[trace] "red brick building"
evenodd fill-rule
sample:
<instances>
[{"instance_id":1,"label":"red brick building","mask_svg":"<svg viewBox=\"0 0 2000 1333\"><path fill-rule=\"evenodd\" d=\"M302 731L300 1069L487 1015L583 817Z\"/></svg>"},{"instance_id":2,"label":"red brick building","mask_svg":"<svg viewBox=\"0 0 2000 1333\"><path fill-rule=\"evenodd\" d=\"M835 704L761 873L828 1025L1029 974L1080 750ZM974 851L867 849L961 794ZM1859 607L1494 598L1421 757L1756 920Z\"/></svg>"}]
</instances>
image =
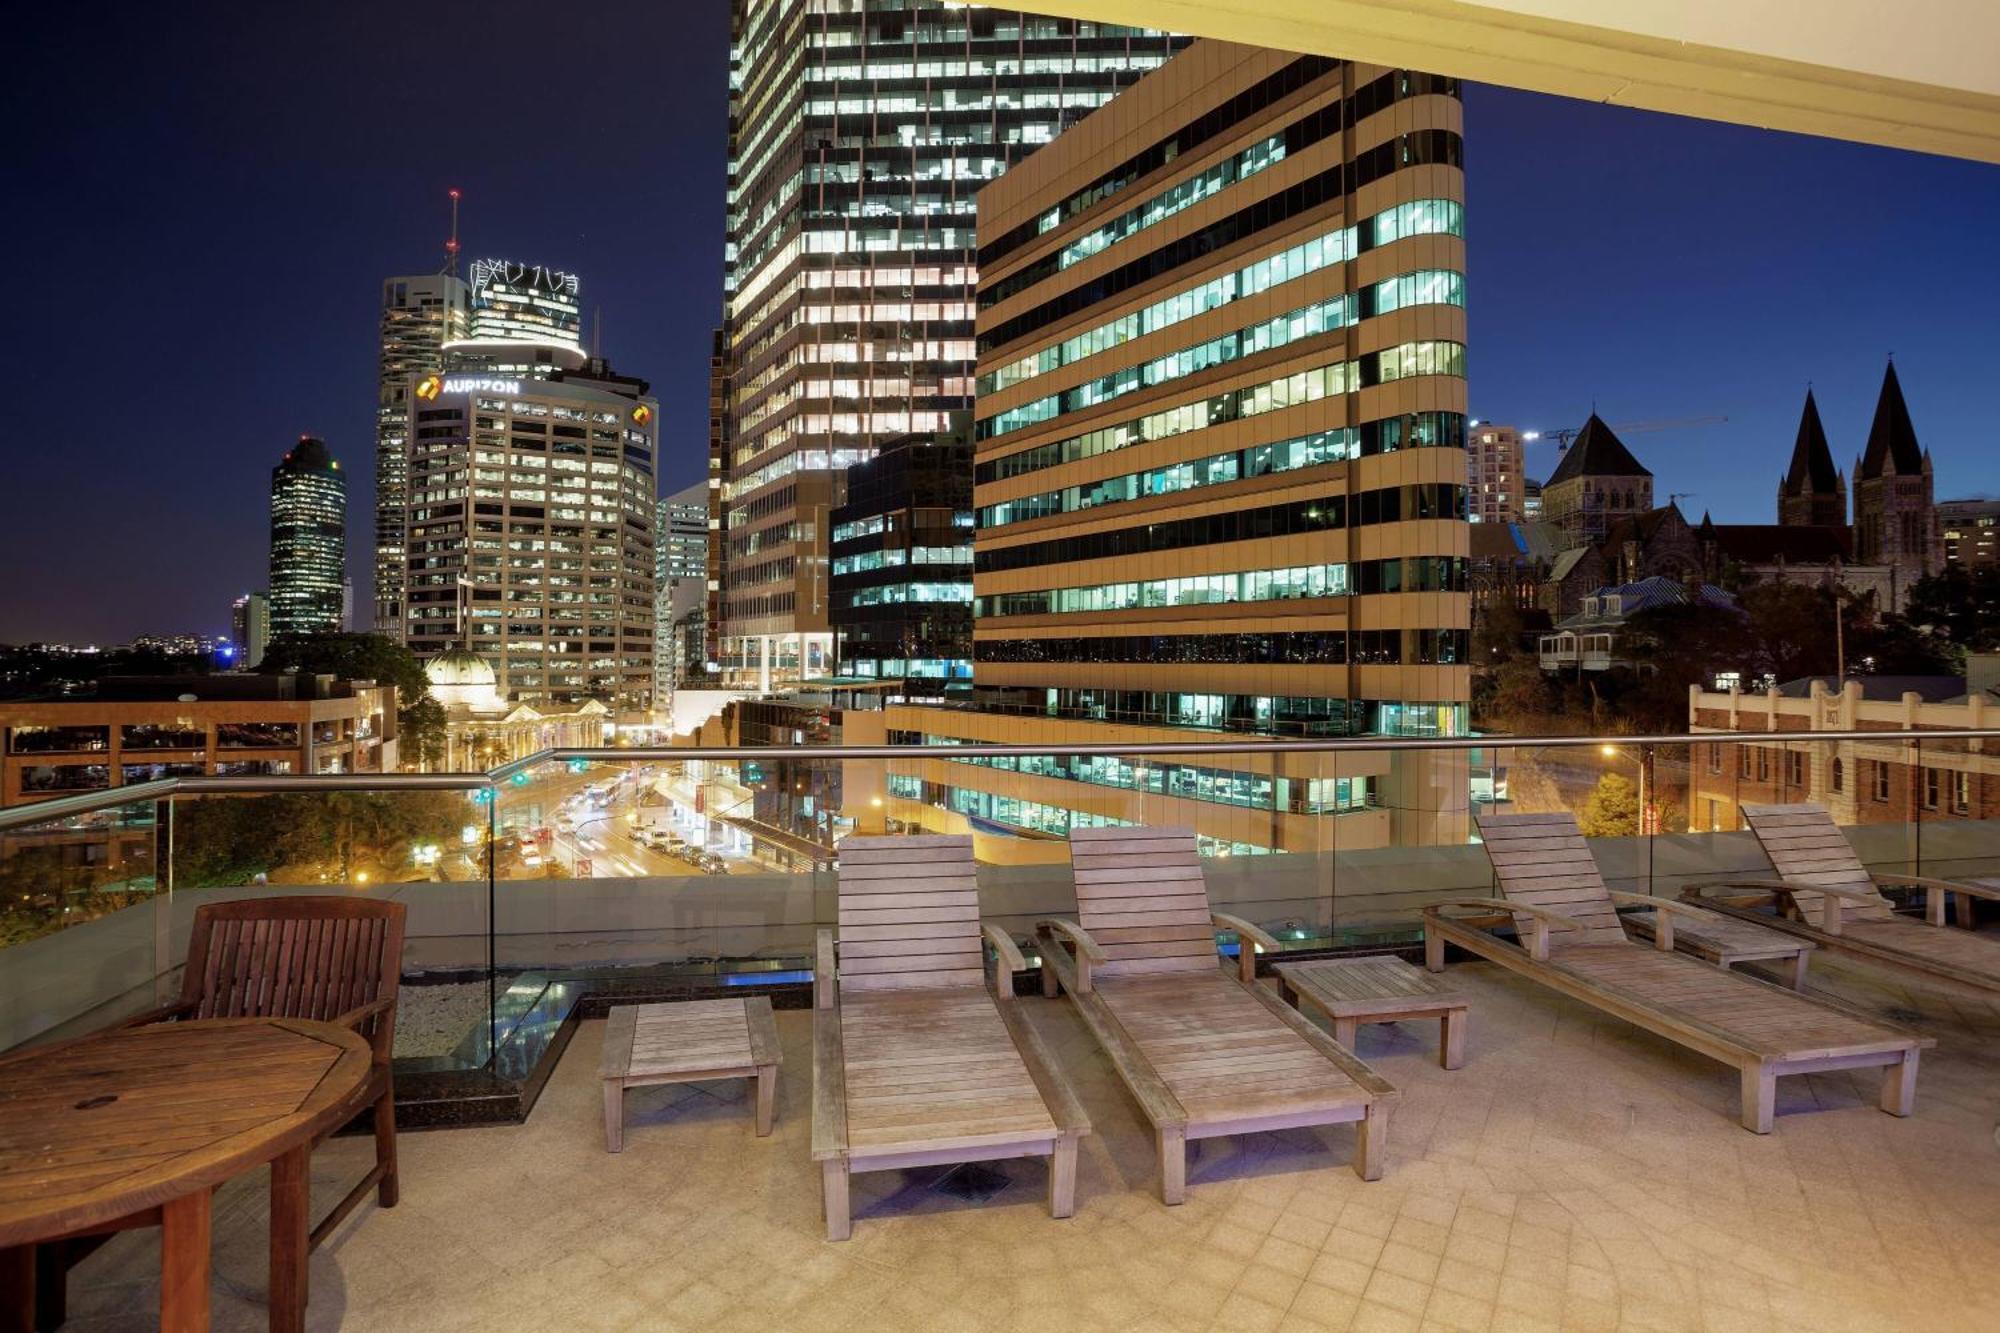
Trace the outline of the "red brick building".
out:
<instances>
[{"instance_id":1,"label":"red brick building","mask_svg":"<svg viewBox=\"0 0 2000 1333\"><path fill-rule=\"evenodd\" d=\"M2000 743L1958 740L1924 742L1811 739L1814 732L1975 729L2000 724L2000 696L1991 687L2000 658L1974 657L1969 679L1953 677L1865 677L1848 679L1843 689L1827 678L1814 678L1756 694L1690 689L1690 730L1745 737L1697 744L1690 758L1688 825L1694 833L1744 828L1738 809L1743 802L1808 802L1827 805L1840 825L2000 819Z\"/></svg>"}]
</instances>

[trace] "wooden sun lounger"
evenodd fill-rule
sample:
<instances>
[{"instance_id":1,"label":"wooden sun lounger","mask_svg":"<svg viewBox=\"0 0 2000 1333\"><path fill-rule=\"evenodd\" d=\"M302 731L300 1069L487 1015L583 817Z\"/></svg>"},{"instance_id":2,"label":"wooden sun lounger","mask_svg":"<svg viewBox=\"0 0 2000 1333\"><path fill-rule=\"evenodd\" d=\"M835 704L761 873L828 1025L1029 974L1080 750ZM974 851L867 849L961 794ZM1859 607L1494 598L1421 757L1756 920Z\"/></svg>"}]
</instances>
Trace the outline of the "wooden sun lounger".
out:
<instances>
[{"instance_id":1,"label":"wooden sun lounger","mask_svg":"<svg viewBox=\"0 0 2000 1333\"><path fill-rule=\"evenodd\" d=\"M1435 904L1424 909L1427 966L1441 972L1447 942L1741 1071L1741 1123L1758 1134L1771 1132L1777 1079L1780 1075L1884 1066L1880 1106L1891 1115L1906 1116L1912 1112L1919 1051L1935 1042L1891 1026L1859 1010L1813 998L1673 952L1673 921L1702 910L1671 901L1608 890L1572 817L1565 815L1482 816L1477 822L1504 896ZM1629 941L1615 910L1620 902L1661 910L1654 948ZM1520 943L1503 939L1487 927L1512 918ZM1478 921L1446 916L1448 908L1481 910L1490 916Z\"/></svg>"},{"instance_id":2,"label":"wooden sun lounger","mask_svg":"<svg viewBox=\"0 0 2000 1333\"><path fill-rule=\"evenodd\" d=\"M1945 927L1947 899L1957 893L1959 925L1972 926L1974 898L2000 899L2000 889L1973 883L1868 871L1825 807L1811 804L1743 804L1743 815L1775 869L1776 879L1723 881L1690 887L1680 895L1711 910L1785 932L1826 949L1929 978L1948 981L1987 992L2000 992L2000 940ZM1896 914L1882 887L1916 888L1926 895L1923 921Z\"/></svg>"},{"instance_id":3,"label":"wooden sun lounger","mask_svg":"<svg viewBox=\"0 0 2000 1333\"><path fill-rule=\"evenodd\" d=\"M1210 911L1192 829L1184 828L1110 827L1072 829L1070 843L1081 924L1049 920L1039 925L1045 995L1068 991L1081 1017L1157 1134L1161 1201L1176 1205L1186 1198L1186 1140L1302 1126L1357 1122L1354 1170L1366 1181L1382 1174L1387 1115L1395 1088L1269 990L1254 983L1257 947L1278 952L1278 941L1250 923ZM1233 930L1242 942L1236 978L1218 969L1214 930Z\"/></svg>"},{"instance_id":4,"label":"wooden sun lounger","mask_svg":"<svg viewBox=\"0 0 2000 1333\"><path fill-rule=\"evenodd\" d=\"M971 837L965 836L854 837L839 843L838 951L832 930L819 932L815 986L812 1157L821 1163L827 1239L845 1240L850 1233L850 1173L1031 1156L1049 1157L1049 1208L1055 1218L1073 1215L1078 1138L1090 1131L1084 1111L1012 998L1012 979L1026 963L1005 931L980 924ZM985 946L996 951L991 993L986 985Z\"/></svg>"}]
</instances>

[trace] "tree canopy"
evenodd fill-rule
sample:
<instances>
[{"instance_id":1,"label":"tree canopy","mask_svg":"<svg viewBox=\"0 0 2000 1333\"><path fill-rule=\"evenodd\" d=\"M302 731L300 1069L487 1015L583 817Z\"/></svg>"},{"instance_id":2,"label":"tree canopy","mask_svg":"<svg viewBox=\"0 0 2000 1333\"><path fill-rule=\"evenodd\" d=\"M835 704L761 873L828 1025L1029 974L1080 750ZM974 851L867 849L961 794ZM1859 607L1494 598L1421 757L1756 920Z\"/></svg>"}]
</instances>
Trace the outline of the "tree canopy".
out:
<instances>
[{"instance_id":1,"label":"tree canopy","mask_svg":"<svg viewBox=\"0 0 2000 1333\"><path fill-rule=\"evenodd\" d=\"M418 764L441 760L445 746L446 717L441 706L428 695L428 681L421 663L407 647L381 634L329 632L313 634L287 634L272 640L258 669L261 674L281 674L294 669L303 674L331 674L343 680L371 680L394 685L397 691L399 748L405 763Z\"/></svg>"}]
</instances>

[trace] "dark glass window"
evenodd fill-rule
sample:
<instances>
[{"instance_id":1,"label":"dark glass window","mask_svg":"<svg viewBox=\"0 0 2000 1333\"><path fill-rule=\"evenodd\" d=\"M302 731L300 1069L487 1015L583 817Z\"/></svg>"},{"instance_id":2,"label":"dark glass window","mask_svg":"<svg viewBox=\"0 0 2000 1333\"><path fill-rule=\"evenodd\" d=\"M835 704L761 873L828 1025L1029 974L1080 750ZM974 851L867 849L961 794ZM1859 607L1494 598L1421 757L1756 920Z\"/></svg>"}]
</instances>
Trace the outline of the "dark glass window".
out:
<instances>
[{"instance_id":1,"label":"dark glass window","mask_svg":"<svg viewBox=\"0 0 2000 1333\"><path fill-rule=\"evenodd\" d=\"M13 727L10 736L10 752L15 754L101 751L109 749L109 728L104 726L58 726L24 725Z\"/></svg>"},{"instance_id":2,"label":"dark glass window","mask_svg":"<svg viewBox=\"0 0 2000 1333\"><path fill-rule=\"evenodd\" d=\"M207 743L206 729L186 719L169 722L133 724L121 727L121 744L123 749L202 749Z\"/></svg>"},{"instance_id":3,"label":"dark glass window","mask_svg":"<svg viewBox=\"0 0 2000 1333\"><path fill-rule=\"evenodd\" d=\"M219 746L233 748L267 748L296 747L299 743L299 725L294 723L250 722L222 723L217 727L217 742Z\"/></svg>"}]
</instances>

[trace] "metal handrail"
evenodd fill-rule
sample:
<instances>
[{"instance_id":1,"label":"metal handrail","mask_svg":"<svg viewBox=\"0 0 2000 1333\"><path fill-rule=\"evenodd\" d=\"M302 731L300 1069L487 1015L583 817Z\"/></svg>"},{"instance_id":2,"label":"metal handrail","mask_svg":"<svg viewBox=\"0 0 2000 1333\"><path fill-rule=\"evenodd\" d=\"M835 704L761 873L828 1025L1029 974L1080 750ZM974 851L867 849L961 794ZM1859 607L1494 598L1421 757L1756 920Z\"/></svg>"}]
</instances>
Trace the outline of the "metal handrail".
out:
<instances>
[{"instance_id":1,"label":"metal handrail","mask_svg":"<svg viewBox=\"0 0 2000 1333\"><path fill-rule=\"evenodd\" d=\"M1203 741L1135 743L932 745L905 746L555 747L480 772L436 773L357 773L316 775L168 778L42 801L0 811L0 832L149 800L170 799L177 795L276 793L286 791L471 790L493 789L520 773L545 764L581 760L594 763L627 763L655 761L769 759L776 755L809 760L917 760L929 758L976 759L1060 755L1084 757L1203 756L1351 752L1454 751L1598 747L1607 744L1643 748L1720 743L1862 742L1918 745L1926 741L2000 741L2000 728L1958 728L1911 731L1717 731L1635 735L1493 736L1446 738L1356 737L1287 740L1226 737Z\"/></svg>"}]
</instances>

